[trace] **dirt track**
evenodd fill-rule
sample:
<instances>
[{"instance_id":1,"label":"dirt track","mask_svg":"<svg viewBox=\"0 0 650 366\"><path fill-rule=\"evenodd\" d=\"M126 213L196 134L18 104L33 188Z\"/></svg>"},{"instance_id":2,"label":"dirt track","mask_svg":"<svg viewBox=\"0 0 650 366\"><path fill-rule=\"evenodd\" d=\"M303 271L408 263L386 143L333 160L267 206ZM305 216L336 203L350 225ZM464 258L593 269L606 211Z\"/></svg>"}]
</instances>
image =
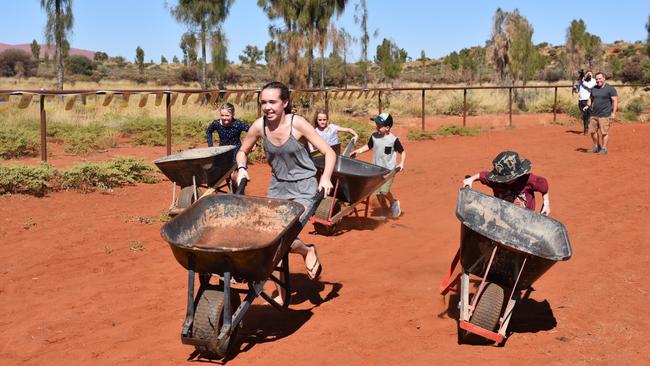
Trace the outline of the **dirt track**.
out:
<instances>
[{"instance_id":1,"label":"dirt track","mask_svg":"<svg viewBox=\"0 0 650 366\"><path fill-rule=\"evenodd\" d=\"M343 221L344 232L334 238L303 234L305 241L317 243L324 268L320 282L309 281L298 258L292 258L293 283L297 290L291 310L281 314L259 300L248 313L240 338L240 350L229 365L412 364L423 365L452 363L639 364L647 357L650 326L647 315L650 257L648 216L650 189L646 176L650 169L650 124L614 125L608 157L583 152L591 143L574 127L528 123L511 130L485 132L479 136L442 138L435 141L407 142L407 171L397 177L393 192L402 201L403 217L384 222L376 209L368 223L353 219ZM42 199L17 195L0 197L0 242L0 364L184 364L193 349L180 343L179 334L185 311L186 275L159 234L160 222L140 223L138 217L156 217L170 204L170 182L119 189L111 193L55 193ZM534 172L549 178L553 215L567 226L575 255L570 261L559 263L537 282L530 299L517 307L510 329L515 330L504 347L456 345L456 322L447 315L456 307L437 294L439 283L458 245L459 224L454 215L456 193L464 175L488 168L493 157L502 150L513 149L532 161ZM267 166L252 166L249 194L263 195L269 172ZM143 244L145 250L133 251L128 248L135 239ZM158 149L142 153L148 159L162 155ZM405 139L405 130L396 130Z\"/></svg>"}]
</instances>

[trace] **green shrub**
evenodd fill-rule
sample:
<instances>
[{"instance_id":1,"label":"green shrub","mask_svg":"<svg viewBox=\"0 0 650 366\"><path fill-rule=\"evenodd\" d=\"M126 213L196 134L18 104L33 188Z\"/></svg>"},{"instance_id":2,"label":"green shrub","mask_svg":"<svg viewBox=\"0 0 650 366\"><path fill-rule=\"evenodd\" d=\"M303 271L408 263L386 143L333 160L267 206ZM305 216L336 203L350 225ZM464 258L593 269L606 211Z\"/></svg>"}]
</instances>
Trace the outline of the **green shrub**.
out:
<instances>
[{"instance_id":1,"label":"green shrub","mask_svg":"<svg viewBox=\"0 0 650 366\"><path fill-rule=\"evenodd\" d=\"M635 98L630 100L626 106L625 110L628 112L631 112L637 115L639 115L643 113L645 109L645 107L642 99L640 98Z\"/></svg>"},{"instance_id":2,"label":"green shrub","mask_svg":"<svg viewBox=\"0 0 650 366\"><path fill-rule=\"evenodd\" d=\"M582 120L582 113L576 103L575 103L571 105L566 112L568 115L576 119L577 120Z\"/></svg>"},{"instance_id":3,"label":"green shrub","mask_svg":"<svg viewBox=\"0 0 650 366\"><path fill-rule=\"evenodd\" d=\"M531 111L537 113L554 113L554 97L550 96L552 97L547 97L532 106ZM573 103L571 100L564 98L558 97L557 102L556 108L555 112L560 113L567 113L572 106L577 105L577 102Z\"/></svg>"},{"instance_id":4,"label":"green shrub","mask_svg":"<svg viewBox=\"0 0 650 366\"><path fill-rule=\"evenodd\" d=\"M639 121L640 119L640 115L632 111L625 111L623 114L623 119L627 121Z\"/></svg>"},{"instance_id":5,"label":"green shrub","mask_svg":"<svg viewBox=\"0 0 650 366\"><path fill-rule=\"evenodd\" d=\"M40 144L38 133L21 127L13 126L0 126L0 157L4 159L14 158L24 156L33 156L37 155Z\"/></svg>"},{"instance_id":6,"label":"green shrub","mask_svg":"<svg viewBox=\"0 0 650 366\"><path fill-rule=\"evenodd\" d=\"M362 122L354 120L341 120L338 124L343 127L351 128L359 135L359 139L356 143L357 146L361 145L367 142L372 134L376 130L373 123L370 121L366 122ZM345 148L352 137L352 135L347 133L343 133L339 135L339 140L343 150Z\"/></svg>"},{"instance_id":7,"label":"green shrub","mask_svg":"<svg viewBox=\"0 0 650 366\"><path fill-rule=\"evenodd\" d=\"M464 108L464 101L463 97L457 95L453 95L449 100L447 106L442 108L439 112L445 115L462 116ZM480 104L477 100L473 98L468 96L467 99L467 115L473 116L477 115Z\"/></svg>"},{"instance_id":8,"label":"green shrub","mask_svg":"<svg viewBox=\"0 0 650 366\"><path fill-rule=\"evenodd\" d=\"M464 127L456 125L445 125L447 126L442 126L435 130L434 133L435 135L444 136L456 135L457 136L475 136L480 134L481 129L478 127L472 128Z\"/></svg>"},{"instance_id":9,"label":"green shrub","mask_svg":"<svg viewBox=\"0 0 650 366\"><path fill-rule=\"evenodd\" d=\"M155 169L142 161L131 158L118 158L111 161L95 163L84 163L60 172L61 189L78 189L84 191L91 191L97 188L105 190L129 184L141 183L153 183L158 181L158 178L152 174Z\"/></svg>"},{"instance_id":10,"label":"green shrub","mask_svg":"<svg viewBox=\"0 0 650 366\"><path fill-rule=\"evenodd\" d=\"M0 194L29 194L39 196L44 195L48 189L48 183L55 174L54 168L48 164L44 163L37 166L22 165L0 166Z\"/></svg>"},{"instance_id":11,"label":"green shrub","mask_svg":"<svg viewBox=\"0 0 650 366\"><path fill-rule=\"evenodd\" d=\"M133 137L133 141L140 145L153 146L165 146L167 140L166 135L157 131L153 130L151 131L147 131L137 136Z\"/></svg>"},{"instance_id":12,"label":"green shrub","mask_svg":"<svg viewBox=\"0 0 650 366\"><path fill-rule=\"evenodd\" d=\"M435 132L430 131L414 130L410 130L407 136L408 140L426 140L435 139Z\"/></svg>"}]
</instances>

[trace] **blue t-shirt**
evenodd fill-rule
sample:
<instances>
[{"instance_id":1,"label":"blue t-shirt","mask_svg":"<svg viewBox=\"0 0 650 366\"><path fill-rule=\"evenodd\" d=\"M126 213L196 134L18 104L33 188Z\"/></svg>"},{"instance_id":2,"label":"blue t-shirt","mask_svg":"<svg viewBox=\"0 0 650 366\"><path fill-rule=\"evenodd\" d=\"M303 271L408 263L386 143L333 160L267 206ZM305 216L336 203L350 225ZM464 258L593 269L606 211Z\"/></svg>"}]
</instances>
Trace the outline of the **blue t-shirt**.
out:
<instances>
[{"instance_id":1,"label":"blue t-shirt","mask_svg":"<svg viewBox=\"0 0 650 366\"><path fill-rule=\"evenodd\" d=\"M220 120L215 120L210 123L206 131L206 139L209 147L213 146L213 132L216 131L219 136L219 146L232 145L237 146L237 148L241 147L241 133L249 130L250 126L240 120L235 119L230 126L223 126Z\"/></svg>"}]
</instances>

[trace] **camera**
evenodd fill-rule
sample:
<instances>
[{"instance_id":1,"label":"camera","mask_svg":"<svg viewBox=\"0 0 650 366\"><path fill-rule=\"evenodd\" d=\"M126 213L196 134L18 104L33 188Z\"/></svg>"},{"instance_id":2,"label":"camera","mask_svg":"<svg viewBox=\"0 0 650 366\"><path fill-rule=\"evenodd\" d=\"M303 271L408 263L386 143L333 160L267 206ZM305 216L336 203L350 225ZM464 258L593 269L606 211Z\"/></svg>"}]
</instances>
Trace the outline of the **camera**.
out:
<instances>
[{"instance_id":1,"label":"camera","mask_svg":"<svg viewBox=\"0 0 650 366\"><path fill-rule=\"evenodd\" d=\"M578 73L578 79L582 79L585 77L585 73L586 74L584 69L580 69Z\"/></svg>"}]
</instances>

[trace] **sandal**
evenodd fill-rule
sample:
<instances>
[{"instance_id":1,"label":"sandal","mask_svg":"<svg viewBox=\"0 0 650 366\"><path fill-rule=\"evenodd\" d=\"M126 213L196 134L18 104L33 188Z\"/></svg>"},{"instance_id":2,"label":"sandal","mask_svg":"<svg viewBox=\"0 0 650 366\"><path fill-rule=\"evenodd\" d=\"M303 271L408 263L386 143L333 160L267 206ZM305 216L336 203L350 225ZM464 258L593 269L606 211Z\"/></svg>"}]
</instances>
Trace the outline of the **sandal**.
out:
<instances>
[{"instance_id":1,"label":"sandal","mask_svg":"<svg viewBox=\"0 0 650 366\"><path fill-rule=\"evenodd\" d=\"M322 271L322 266L319 260L317 250L315 245L311 244L304 244L309 248L313 248L315 258L317 259L315 261L311 267L307 267L307 273L309 277L311 280L315 280L319 278ZM305 262L306 266L308 265Z\"/></svg>"}]
</instances>

